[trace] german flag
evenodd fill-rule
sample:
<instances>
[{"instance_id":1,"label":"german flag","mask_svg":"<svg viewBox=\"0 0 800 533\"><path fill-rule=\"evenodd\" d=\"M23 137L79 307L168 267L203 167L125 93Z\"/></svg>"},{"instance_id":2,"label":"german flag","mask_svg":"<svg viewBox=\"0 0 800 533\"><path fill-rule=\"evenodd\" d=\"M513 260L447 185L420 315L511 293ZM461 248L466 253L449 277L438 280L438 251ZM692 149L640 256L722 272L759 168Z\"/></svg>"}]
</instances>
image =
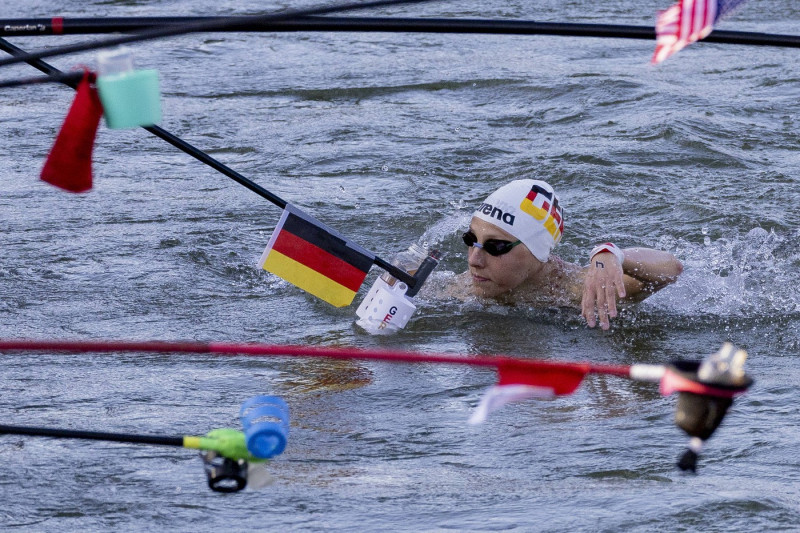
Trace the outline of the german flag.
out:
<instances>
[{"instance_id":1,"label":"german flag","mask_svg":"<svg viewBox=\"0 0 800 533\"><path fill-rule=\"evenodd\" d=\"M531 190L523 200L520 205L520 209L537 220L542 222L545 228L553 238L556 243L558 243L563 232L564 226L562 214L562 209L557 198L554 193L534 183Z\"/></svg>"},{"instance_id":2,"label":"german flag","mask_svg":"<svg viewBox=\"0 0 800 533\"><path fill-rule=\"evenodd\" d=\"M261 268L278 276L313 295L337 307L349 306L362 284L375 258L374 254L350 242L338 233L291 205L287 205L259 262Z\"/></svg>"}]
</instances>

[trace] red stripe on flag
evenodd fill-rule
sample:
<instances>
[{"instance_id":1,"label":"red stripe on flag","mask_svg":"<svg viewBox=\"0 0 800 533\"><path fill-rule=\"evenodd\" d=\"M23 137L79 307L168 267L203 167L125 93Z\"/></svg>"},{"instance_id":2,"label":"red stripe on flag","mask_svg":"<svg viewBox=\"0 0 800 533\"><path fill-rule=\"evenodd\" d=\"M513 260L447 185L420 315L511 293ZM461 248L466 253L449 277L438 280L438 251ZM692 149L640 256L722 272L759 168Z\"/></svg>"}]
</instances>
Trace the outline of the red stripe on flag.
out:
<instances>
[{"instance_id":1,"label":"red stripe on flag","mask_svg":"<svg viewBox=\"0 0 800 533\"><path fill-rule=\"evenodd\" d=\"M367 273L301 238L287 231L281 230L273 246L274 250L308 267L354 292L358 291L365 278Z\"/></svg>"},{"instance_id":2,"label":"red stripe on flag","mask_svg":"<svg viewBox=\"0 0 800 533\"><path fill-rule=\"evenodd\" d=\"M688 0L688 9L684 9L681 16L682 26L683 31L679 37L685 40L690 40L696 35L700 27L697 25L702 23L699 19L698 13L701 7L700 3L693 0ZM683 5L686 6L687 1L683 1Z\"/></svg>"},{"instance_id":3,"label":"red stripe on flag","mask_svg":"<svg viewBox=\"0 0 800 533\"><path fill-rule=\"evenodd\" d=\"M717 0L682 0L665 10L658 13L656 21L656 49L651 63L658 63L692 43L705 38L709 35L722 12ZM743 1L735 2L736 6Z\"/></svg>"}]
</instances>

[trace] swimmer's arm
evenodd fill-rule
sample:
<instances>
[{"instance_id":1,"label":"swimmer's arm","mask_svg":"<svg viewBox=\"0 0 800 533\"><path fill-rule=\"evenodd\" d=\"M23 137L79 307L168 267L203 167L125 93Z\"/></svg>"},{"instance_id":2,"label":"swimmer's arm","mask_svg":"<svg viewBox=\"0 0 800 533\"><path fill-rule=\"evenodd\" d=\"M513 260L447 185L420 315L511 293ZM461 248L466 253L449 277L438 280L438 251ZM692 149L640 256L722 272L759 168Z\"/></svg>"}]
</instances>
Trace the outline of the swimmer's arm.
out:
<instances>
[{"instance_id":1,"label":"swimmer's arm","mask_svg":"<svg viewBox=\"0 0 800 533\"><path fill-rule=\"evenodd\" d=\"M682 263L669 252L646 248L627 248L623 250L625 258L623 264L623 271L625 278L626 297L630 298L642 293L652 293L676 281L683 270Z\"/></svg>"},{"instance_id":2,"label":"swimmer's arm","mask_svg":"<svg viewBox=\"0 0 800 533\"><path fill-rule=\"evenodd\" d=\"M582 313L589 327L594 327L598 322L603 330L609 329L609 319L617 317L617 299L621 302L638 302L676 280L682 270L682 264L671 254L653 249L641 248L628 248L623 250L624 260L621 266L612 252L604 251L594 255L591 262L583 271L581 306Z\"/></svg>"}]
</instances>

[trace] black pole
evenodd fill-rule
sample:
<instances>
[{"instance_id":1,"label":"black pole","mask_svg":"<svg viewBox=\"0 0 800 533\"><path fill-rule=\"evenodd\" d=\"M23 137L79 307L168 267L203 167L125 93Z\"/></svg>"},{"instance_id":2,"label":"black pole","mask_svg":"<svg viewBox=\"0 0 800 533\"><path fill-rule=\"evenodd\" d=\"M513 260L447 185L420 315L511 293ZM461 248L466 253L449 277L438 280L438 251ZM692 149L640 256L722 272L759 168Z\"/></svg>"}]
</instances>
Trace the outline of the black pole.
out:
<instances>
[{"instance_id":1,"label":"black pole","mask_svg":"<svg viewBox=\"0 0 800 533\"><path fill-rule=\"evenodd\" d=\"M148 131L237 182L281 208L286 208L287 202L269 191L213 158L209 155L185 141L157 126L143 127ZM418 283L415 278L403 270L379 257L375 256L372 263L382 268L412 288ZM55 67L39 59L26 59L25 62L50 76L57 76L65 74ZM0 37L0 49L15 56L26 52ZM78 82L71 80L62 82L75 89Z\"/></svg>"},{"instance_id":2,"label":"black pole","mask_svg":"<svg viewBox=\"0 0 800 533\"><path fill-rule=\"evenodd\" d=\"M0 60L0 67L23 62L34 59L39 59L110 47L125 44L181 35L198 32L211 32L222 29L234 29L238 26L251 22L260 22L280 20L296 17L334 13L343 11L425 2L430 0L373 0L368 2L339 4L331 6L323 6L250 17L215 17L178 26L161 26L149 29L137 34L113 38L97 42L82 43L31 53L26 52L24 56Z\"/></svg>"},{"instance_id":3,"label":"black pole","mask_svg":"<svg viewBox=\"0 0 800 533\"><path fill-rule=\"evenodd\" d=\"M533 35L548 35L655 40L655 29L650 26L542 22L517 20L375 17L346 17L296 16L278 20L255 21L252 17L238 17L240 23L216 30L220 32L295 32L299 31L364 32L398 32ZM56 18L47 19L0 19L0 36L26 35L101 34L120 32L139 32L159 26L166 27L209 22L213 17L140 17L118 18ZM800 36L749 32L715 30L702 41L729 44L792 47L800 47Z\"/></svg>"},{"instance_id":4,"label":"black pole","mask_svg":"<svg viewBox=\"0 0 800 533\"><path fill-rule=\"evenodd\" d=\"M176 446L183 447L183 437L173 437L131 434L99 432L33 427L4 425L0 425L0 434L7 434L61 438L97 440L105 441Z\"/></svg>"},{"instance_id":5,"label":"black pole","mask_svg":"<svg viewBox=\"0 0 800 533\"><path fill-rule=\"evenodd\" d=\"M72 83L78 83L84 75L83 71L71 72L53 76L36 77L19 79L0 82L0 88L8 88L46 83L61 83L69 85Z\"/></svg>"}]
</instances>

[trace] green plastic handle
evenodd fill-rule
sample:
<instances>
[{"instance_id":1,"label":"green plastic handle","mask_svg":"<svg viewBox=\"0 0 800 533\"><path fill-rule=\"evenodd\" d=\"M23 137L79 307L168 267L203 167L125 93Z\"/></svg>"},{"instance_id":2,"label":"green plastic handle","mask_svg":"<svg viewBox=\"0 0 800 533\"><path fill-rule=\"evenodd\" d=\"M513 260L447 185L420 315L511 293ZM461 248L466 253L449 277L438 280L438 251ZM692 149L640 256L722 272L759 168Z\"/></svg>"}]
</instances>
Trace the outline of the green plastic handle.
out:
<instances>
[{"instance_id":1,"label":"green plastic handle","mask_svg":"<svg viewBox=\"0 0 800 533\"><path fill-rule=\"evenodd\" d=\"M244 433L235 429L229 428L219 428L211 431L202 437L196 436L183 436L183 446L186 448L204 450L212 450L217 452L223 456L235 460L243 459L252 463L263 463L267 460L254 457L247 449Z\"/></svg>"}]
</instances>

